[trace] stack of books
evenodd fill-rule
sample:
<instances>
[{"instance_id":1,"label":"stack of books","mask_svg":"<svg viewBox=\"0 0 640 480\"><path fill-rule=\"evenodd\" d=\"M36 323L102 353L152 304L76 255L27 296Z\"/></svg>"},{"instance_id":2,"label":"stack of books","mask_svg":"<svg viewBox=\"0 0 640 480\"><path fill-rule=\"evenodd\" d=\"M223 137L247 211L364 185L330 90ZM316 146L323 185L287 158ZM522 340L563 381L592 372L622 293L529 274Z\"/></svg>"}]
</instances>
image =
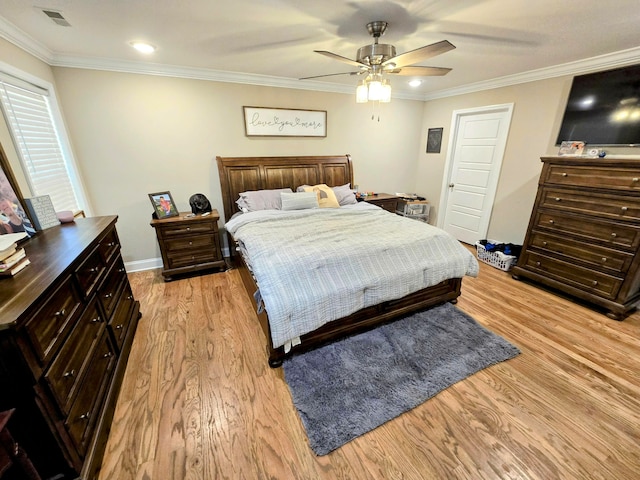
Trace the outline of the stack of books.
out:
<instances>
[{"instance_id":1,"label":"stack of books","mask_svg":"<svg viewBox=\"0 0 640 480\"><path fill-rule=\"evenodd\" d=\"M7 235L0 237L4 242L0 242L0 270L0 277L9 277L15 275L29 265L30 261L27 257L24 248L18 246L18 245L15 241L11 242L13 240L18 240L19 238L9 238L9 235L16 235L14 234Z\"/></svg>"}]
</instances>

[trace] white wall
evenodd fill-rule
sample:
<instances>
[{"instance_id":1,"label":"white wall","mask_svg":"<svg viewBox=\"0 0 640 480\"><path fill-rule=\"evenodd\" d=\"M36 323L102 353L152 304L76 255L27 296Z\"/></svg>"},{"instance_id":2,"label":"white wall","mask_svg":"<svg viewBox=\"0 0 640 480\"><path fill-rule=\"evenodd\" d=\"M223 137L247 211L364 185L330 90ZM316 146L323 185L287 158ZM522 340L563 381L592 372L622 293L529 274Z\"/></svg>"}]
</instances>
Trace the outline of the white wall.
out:
<instances>
[{"instance_id":1,"label":"white wall","mask_svg":"<svg viewBox=\"0 0 640 480\"><path fill-rule=\"evenodd\" d=\"M355 104L355 95L336 94L165 77L65 68L53 68L59 99L95 214L119 214L118 226L125 263L160 257L154 231L149 225L152 209L147 193L170 190L180 210L189 210L188 198L195 193L204 193L222 215L222 204L215 156L329 155L350 153L353 159L356 183L364 190L391 192L413 190L417 155L415 146L421 141L422 102L395 99L380 109L380 121L371 121L371 104ZM242 105L327 110L327 138L245 137Z\"/></svg>"}]
</instances>

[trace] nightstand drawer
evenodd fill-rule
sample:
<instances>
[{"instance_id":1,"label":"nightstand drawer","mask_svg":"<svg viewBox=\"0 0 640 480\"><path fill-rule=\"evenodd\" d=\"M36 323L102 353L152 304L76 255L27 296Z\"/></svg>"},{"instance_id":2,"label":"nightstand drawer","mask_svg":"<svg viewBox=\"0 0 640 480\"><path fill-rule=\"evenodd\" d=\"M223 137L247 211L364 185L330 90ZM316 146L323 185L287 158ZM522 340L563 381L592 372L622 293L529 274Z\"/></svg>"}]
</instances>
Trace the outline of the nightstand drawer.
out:
<instances>
[{"instance_id":1,"label":"nightstand drawer","mask_svg":"<svg viewBox=\"0 0 640 480\"><path fill-rule=\"evenodd\" d=\"M195 265L219 260L214 249L210 248L211 249L201 249L188 252L178 252L168 255L169 268L176 268Z\"/></svg>"},{"instance_id":2,"label":"nightstand drawer","mask_svg":"<svg viewBox=\"0 0 640 480\"><path fill-rule=\"evenodd\" d=\"M199 235L195 236L192 235L184 237L171 239L165 242L165 247L169 256L173 255L175 252L190 253L194 253L203 249L215 249L216 245L215 238L213 235Z\"/></svg>"},{"instance_id":3,"label":"nightstand drawer","mask_svg":"<svg viewBox=\"0 0 640 480\"><path fill-rule=\"evenodd\" d=\"M181 236L195 234L213 234L216 226L211 222L197 222L193 221L186 224L182 224L167 226L169 225L162 226L162 235L168 238L169 237Z\"/></svg>"}]
</instances>

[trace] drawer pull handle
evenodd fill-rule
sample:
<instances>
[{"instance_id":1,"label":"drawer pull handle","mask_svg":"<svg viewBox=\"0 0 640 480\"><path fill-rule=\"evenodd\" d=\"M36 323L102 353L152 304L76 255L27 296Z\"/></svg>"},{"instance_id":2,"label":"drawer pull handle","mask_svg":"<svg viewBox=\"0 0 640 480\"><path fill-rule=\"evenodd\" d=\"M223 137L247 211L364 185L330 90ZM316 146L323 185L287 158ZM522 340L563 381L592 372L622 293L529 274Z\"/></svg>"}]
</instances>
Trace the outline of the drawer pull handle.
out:
<instances>
[{"instance_id":1,"label":"drawer pull handle","mask_svg":"<svg viewBox=\"0 0 640 480\"><path fill-rule=\"evenodd\" d=\"M123 273L127 271L126 270L123 266L122 268L119 268L118 271L119 273Z\"/></svg>"},{"instance_id":2,"label":"drawer pull handle","mask_svg":"<svg viewBox=\"0 0 640 480\"><path fill-rule=\"evenodd\" d=\"M114 242L109 242L108 244L107 242L107 247L112 247L116 245L116 243Z\"/></svg>"},{"instance_id":3,"label":"drawer pull handle","mask_svg":"<svg viewBox=\"0 0 640 480\"><path fill-rule=\"evenodd\" d=\"M607 261L607 257L602 257L602 262L606 262Z\"/></svg>"},{"instance_id":4,"label":"drawer pull handle","mask_svg":"<svg viewBox=\"0 0 640 480\"><path fill-rule=\"evenodd\" d=\"M548 242L544 241L543 240L542 245L546 247L548 244Z\"/></svg>"},{"instance_id":5,"label":"drawer pull handle","mask_svg":"<svg viewBox=\"0 0 640 480\"><path fill-rule=\"evenodd\" d=\"M616 238L617 236L618 235L614 232L615 233L611 233L611 237Z\"/></svg>"},{"instance_id":6,"label":"drawer pull handle","mask_svg":"<svg viewBox=\"0 0 640 480\"><path fill-rule=\"evenodd\" d=\"M549 222L550 224L554 224L555 223L553 219L550 219Z\"/></svg>"},{"instance_id":7,"label":"drawer pull handle","mask_svg":"<svg viewBox=\"0 0 640 480\"><path fill-rule=\"evenodd\" d=\"M87 412L79 416L79 419L82 420L88 420L90 416L90 412Z\"/></svg>"},{"instance_id":8,"label":"drawer pull handle","mask_svg":"<svg viewBox=\"0 0 640 480\"><path fill-rule=\"evenodd\" d=\"M621 209L624 213L625 212L628 210L628 207L624 206L625 207L621 207Z\"/></svg>"},{"instance_id":9,"label":"drawer pull handle","mask_svg":"<svg viewBox=\"0 0 640 480\"><path fill-rule=\"evenodd\" d=\"M133 299L133 295L128 295L127 298L127 300L131 300Z\"/></svg>"},{"instance_id":10,"label":"drawer pull handle","mask_svg":"<svg viewBox=\"0 0 640 480\"><path fill-rule=\"evenodd\" d=\"M92 319L91 318L91 323L97 323L101 322L101 317L99 316L97 317L96 317Z\"/></svg>"},{"instance_id":11,"label":"drawer pull handle","mask_svg":"<svg viewBox=\"0 0 640 480\"><path fill-rule=\"evenodd\" d=\"M104 295L105 299L108 299L112 297L113 295L113 293L108 293Z\"/></svg>"},{"instance_id":12,"label":"drawer pull handle","mask_svg":"<svg viewBox=\"0 0 640 480\"><path fill-rule=\"evenodd\" d=\"M103 358L109 358L113 356L113 353L110 351L106 352L102 357Z\"/></svg>"},{"instance_id":13,"label":"drawer pull handle","mask_svg":"<svg viewBox=\"0 0 640 480\"><path fill-rule=\"evenodd\" d=\"M638 182L639 180L639 178L637 177L635 177L631 180L634 182Z\"/></svg>"},{"instance_id":14,"label":"drawer pull handle","mask_svg":"<svg viewBox=\"0 0 640 480\"><path fill-rule=\"evenodd\" d=\"M563 173L562 174L563 177L567 177L569 175L565 172Z\"/></svg>"},{"instance_id":15,"label":"drawer pull handle","mask_svg":"<svg viewBox=\"0 0 640 480\"><path fill-rule=\"evenodd\" d=\"M598 281L594 281L596 280L592 281L592 284L594 287L598 285Z\"/></svg>"},{"instance_id":16,"label":"drawer pull handle","mask_svg":"<svg viewBox=\"0 0 640 480\"><path fill-rule=\"evenodd\" d=\"M192 246L193 244L193 242L191 241L189 241L189 245Z\"/></svg>"},{"instance_id":17,"label":"drawer pull handle","mask_svg":"<svg viewBox=\"0 0 640 480\"><path fill-rule=\"evenodd\" d=\"M90 274L91 273L95 273L99 271L99 268L97 267L93 267L89 269Z\"/></svg>"},{"instance_id":18,"label":"drawer pull handle","mask_svg":"<svg viewBox=\"0 0 640 480\"><path fill-rule=\"evenodd\" d=\"M121 330L123 327L123 325L121 324L117 325L116 325L115 329L117 330Z\"/></svg>"},{"instance_id":19,"label":"drawer pull handle","mask_svg":"<svg viewBox=\"0 0 640 480\"><path fill-rule=\"evenodd\" d=\"M186 230L189 231L192 229L189 227L187 227Z\"/></svg>"},{"instance_id":20,"label":"drawer pull handle","mask_svg":"<svg viewBox=\"0 0 640 480\"><path fill-rule=\"evenodd\" d=\"M561 198L559 197L555 197L555 201L558 202L562 201L561 200Z\"/></svg>"},{"instance_id":21,"label":"drawer pull handle","mask_svg":"<svg viewBox=\"0 0 640 480\"><path fill-rule=\"evenodd\" d=\"M75 376L76 373L75 370L71 369L73 370L68 371L64 373L63 372L63 377L67 378Z\"/></svg>"},{"instance_id":22,"label":"drawer pull handle","mask_svg":"<svg viewBox=\"0 0 640 480\"><path fill-rule=\"evenodd\" d=\"M61 317L66 315L66 309L62 308L62 309L54 313L56 314L53 314L57 317Z\"/></svg>"},{"instance_id":23,"label":"drawer pull handle","mask_svg":"<svg viewBox=\"0 0 640 480\"><path fill-rule=\"evenodd\" d=\"M540 267L541 266L541 262L539 261L537 261L536 264L536 266Z\"/></svg>"}]
</instances>

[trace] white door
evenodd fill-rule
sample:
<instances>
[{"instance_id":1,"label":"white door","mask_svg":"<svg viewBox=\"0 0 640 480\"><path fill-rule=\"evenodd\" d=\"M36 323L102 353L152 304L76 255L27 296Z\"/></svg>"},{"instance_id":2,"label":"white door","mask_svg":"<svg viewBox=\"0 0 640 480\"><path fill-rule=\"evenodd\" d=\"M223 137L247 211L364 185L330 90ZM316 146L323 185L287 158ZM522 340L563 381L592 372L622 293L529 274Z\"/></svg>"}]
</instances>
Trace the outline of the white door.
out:
<instances>
[{"instance_id":1,"label":"white door","mask_svg":"<svg viewBox=\"0 0 640 480\"><path fill-rule=\"evenodd\" d=\"M440 211L445 211L438 225L461 241L473 245L478 240L486 238L490 218L514 104L507 104L466 110L453 111L451 131L440 203Z\"/></svg>"}]
</instances>

